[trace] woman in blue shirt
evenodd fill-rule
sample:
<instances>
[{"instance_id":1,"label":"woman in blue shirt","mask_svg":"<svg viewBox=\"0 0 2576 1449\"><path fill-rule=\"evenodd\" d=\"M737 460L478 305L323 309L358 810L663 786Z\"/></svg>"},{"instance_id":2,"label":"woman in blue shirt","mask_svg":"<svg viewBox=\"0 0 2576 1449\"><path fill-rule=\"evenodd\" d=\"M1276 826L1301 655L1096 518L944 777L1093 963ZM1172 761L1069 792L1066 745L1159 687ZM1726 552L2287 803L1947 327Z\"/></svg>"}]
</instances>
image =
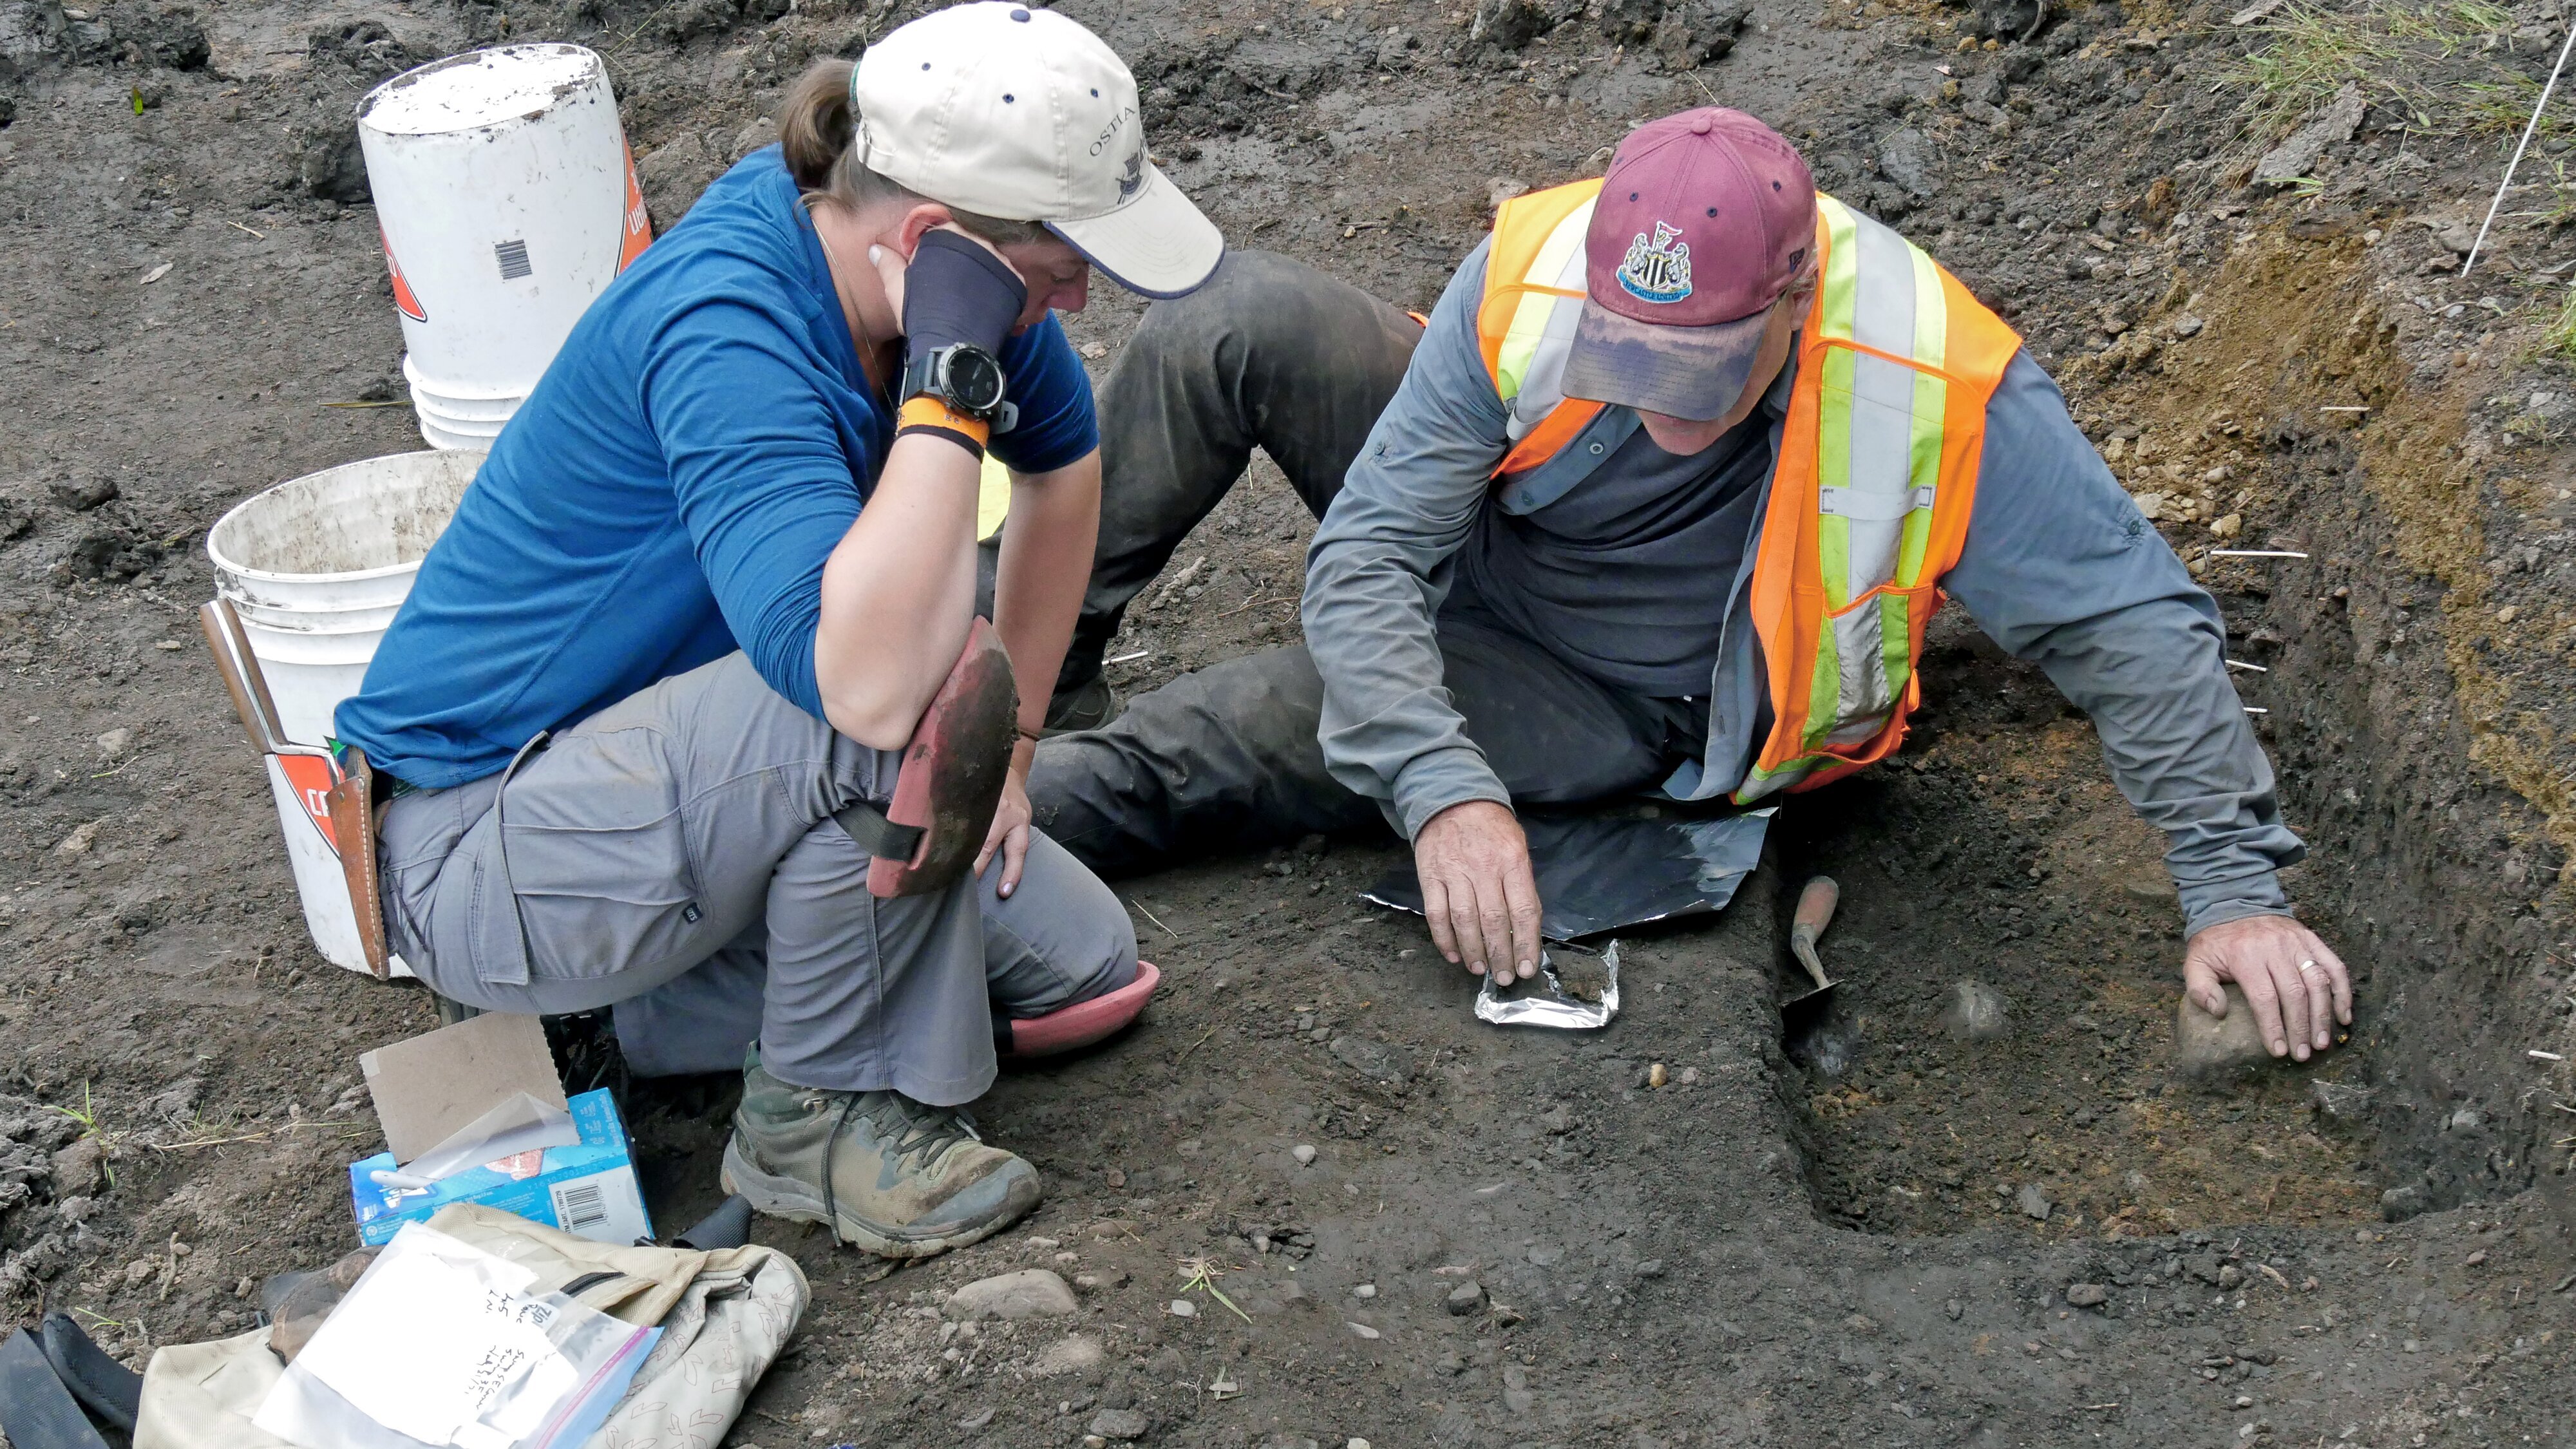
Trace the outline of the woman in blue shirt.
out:
<instances>
[{"instance_id":1,"label":"woman in blue shirt","mask_svg":"<svg viewBox=\"0 0 2576 1449\"><path fill-rule=\"evenodd\" d=\"M1147 296L1180 295L1212 272L1223 248L1215 230L1146 159L1133 78L1107 47L1074 21L1004 2L961 5L898 28L861 60L816 65L781 108L779 144L739 163L592 306L498 441L336 728L398 786L379 827L386 929L405 962L443 995L492 1011L559 1012L614 1006L622 1046L638 1071L704 1071L749 1061L725 1178L764 1212L830 1224L841 1238L893 1256L924 1256L989 1235L1038 1201L1036 1170L976 1137L957 1111L994 1077L994 1015L1029 1018L1138 984L1133 929L1112 894L1031 826L1023 780L1091 565L1101 479L1089 383L1050 312L1082 307L1092 265ZM902 749L966 643L975 608L977 478L988 447L1014 474L993 610L1022 701L1010 779L972 875L932 894L879 899L865 882Z\"/></svg>"}]
</instances>

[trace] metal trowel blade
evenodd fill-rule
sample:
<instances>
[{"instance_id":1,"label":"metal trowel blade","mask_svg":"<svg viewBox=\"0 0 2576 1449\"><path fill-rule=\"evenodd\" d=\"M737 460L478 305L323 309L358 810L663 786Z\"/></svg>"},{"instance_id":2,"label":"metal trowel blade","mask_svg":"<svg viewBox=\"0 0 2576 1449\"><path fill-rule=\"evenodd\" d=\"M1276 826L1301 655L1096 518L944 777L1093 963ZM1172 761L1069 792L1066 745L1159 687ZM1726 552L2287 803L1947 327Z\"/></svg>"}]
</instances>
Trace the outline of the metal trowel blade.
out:
<instances>
[{"instance_id":1,"label":"metal trowel blade","mask_svg":"<svg viewBox=\"0 0 2576 1449\"><path fill-rule=\"evenodd\" d=\"M1792 946L1813 977L1822 982L1783 1003L1781 1009L1785 1039L1794 1040L1808 1033L1821 1024L1830 1012L1838 982L1827 979L1812 950L1799 946Z\"/></svg>"}]
</instances>

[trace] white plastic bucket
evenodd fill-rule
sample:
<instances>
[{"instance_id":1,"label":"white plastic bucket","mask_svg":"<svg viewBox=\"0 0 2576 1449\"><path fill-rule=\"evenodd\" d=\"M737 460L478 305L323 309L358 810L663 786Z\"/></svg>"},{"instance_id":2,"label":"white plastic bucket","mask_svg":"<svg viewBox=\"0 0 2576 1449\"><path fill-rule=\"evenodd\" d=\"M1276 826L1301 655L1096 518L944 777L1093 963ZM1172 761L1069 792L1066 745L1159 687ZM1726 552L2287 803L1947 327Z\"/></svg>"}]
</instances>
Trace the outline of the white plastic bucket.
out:
<instances>
[{"instance_id":1,"label":"white plastic bucket","mask_svg":"<svg viewBox=\"0 0 2576 1449\"><path fill-rule=\"evenodd\" d=\"M220 592L239 613L289 740L318 746L330 736L332 711L357 689L372 654L410 589L421 560L448 522L482 460L480 453L434 451L363 460L275 485L232 509L209 531L207 545Z\"/></svg>"},{"instance_id":2,"label":"white plastic bucket","mask_svg":"<svg viewBox=\"0 0 2576 1449\"><path fill-rule=\"evenodd\" d=\"M480 453L424 451L356 462L275 485L234 507L209 531L207 545L220 592L239 616L288 738L308 745L327 741L336 704L357 691L371 657L412 586L421 561L452 516L481 461ZM325 796L331 784L328 765L317 757L269 755L265 764L308 931L324 958L351 970L368 970L342 866L332 839ZM397 956L394 974L411 974Z\"/></svg>"},{"instance_id":3,"label":"white plastic bucket","mask_svg":"<svg viewBox=\"0 0 2576 1449\"><path fill-rule=\"evenodd\" d=\"M437 447L486 447L538 380L583 311L650 240L650 230L603 63L580 46L548 43L510 46L459 55L397 76L371 91L358 108L359 132L409 353L404 366L425 437Z\"/></svg>"},{"instance_id":4,"label":"white plastic bucket","mask_svg":"<svg viewBox=\"0 0 2576 1449\"><path fill-rule=\"evenodd\" d=\"M443 390L420 376L407 356L402 363L423 437L433 448L487 450L525 399L523 394L459 395Z\"/></svg>"},{"instance_id":5,"label":"white plastic bucket","mask_svg":"<svg viewBox=\"0 0 2576 1449\"><path fill-rule=\"evenodd\" d=\"M506 422L526 399L524 392L463 392L422 377L407 355L403 362L404 375L416 402L446 418L468 421Z\"/></svg>"}]
</instances>

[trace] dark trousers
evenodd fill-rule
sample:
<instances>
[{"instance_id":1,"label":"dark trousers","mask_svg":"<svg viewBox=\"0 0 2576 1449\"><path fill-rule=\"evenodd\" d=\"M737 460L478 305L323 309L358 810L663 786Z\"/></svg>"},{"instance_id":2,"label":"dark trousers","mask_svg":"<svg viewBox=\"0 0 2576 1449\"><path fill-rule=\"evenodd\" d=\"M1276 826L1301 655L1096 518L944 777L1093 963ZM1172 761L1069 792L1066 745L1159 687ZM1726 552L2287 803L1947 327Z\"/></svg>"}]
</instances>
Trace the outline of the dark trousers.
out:
<instances>
[{"instance_id":1,"label":"dark trousers","mask_svg":"<svg viewBox=\"0 0 2576 1449\"><path fill-rule=\"evenodd\" d=\"M1099 393L1104 477L1101 531L1092 578L1058 692L1092 680L1126 607L1241 476L1256 445L1275 461L1312 512L1321 517L1401 379L1421 329L1409 316L1353 287L1272 252L1234 251L1198 292L1151 306ZM1040 745L1028 785L1039 826L1096 872L1143 870L1204 850L1254 847L1378 822L1378 805L1331 778L1316 740L1323 684L1301 644L1225 661L1136 698L1108 728L1060 736ZM1592 680L1461 600L1436 620L1448 689L1468 728L1517 804L1575 804L1647 790L1699 750L1706 729L1705 702L1650 699Z\"/></svg>"}]
</instances>

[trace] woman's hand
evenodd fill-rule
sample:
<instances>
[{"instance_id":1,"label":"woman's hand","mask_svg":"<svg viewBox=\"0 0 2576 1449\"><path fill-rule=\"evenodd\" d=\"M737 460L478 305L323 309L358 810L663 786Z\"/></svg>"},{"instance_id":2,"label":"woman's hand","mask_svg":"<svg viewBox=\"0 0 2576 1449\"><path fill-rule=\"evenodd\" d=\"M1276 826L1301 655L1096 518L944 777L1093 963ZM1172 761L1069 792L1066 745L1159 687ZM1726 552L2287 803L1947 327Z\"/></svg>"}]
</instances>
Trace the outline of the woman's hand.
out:
<instances>
[{"instance_id":1,"label":"woman's hand","mask_svg":"<svg viewBox=\"0 0 2576 1449\"><path fill-rule=\"evenodd\" d=\"M1024 738L1015 746L1011 763L988 836L973 866L979 879L998 849L1002 858L1002 871L996 894L1006 899L1014 893L1022 875L1032 826L1032 807L1026 789L1026 779L1034 749Z\"/></svg>"}]
</instances>

